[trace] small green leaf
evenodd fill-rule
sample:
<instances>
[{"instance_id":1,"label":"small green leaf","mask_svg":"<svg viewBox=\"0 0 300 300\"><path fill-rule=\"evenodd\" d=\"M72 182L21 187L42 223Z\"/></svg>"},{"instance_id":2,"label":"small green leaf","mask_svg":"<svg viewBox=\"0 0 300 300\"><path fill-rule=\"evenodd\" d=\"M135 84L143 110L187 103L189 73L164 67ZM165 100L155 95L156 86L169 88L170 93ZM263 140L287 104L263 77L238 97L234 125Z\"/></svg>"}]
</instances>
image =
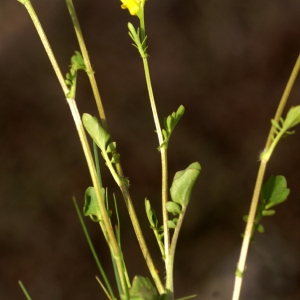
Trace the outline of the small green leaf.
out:
<instances>
[{"instance_id":1,"label":"small green leaf","mask_svg":"<svg viewBox=\"0 0 300 300\"><path fill-rule=\"evenodd\" d=\"M182 207L186 207L189 201L191 195L192 189L196 180L200 173L201 168L200 163L196 162L194 163L193 163L184 170L177 172L174 177L171 188L170 189L171 197L174 202L179 203Z\"/></svg>"},{"instance_id":2,"label":"small green leaf","mask_svg":"<svg viewBox=\"0 0 300 300\"><path fill-rule=\"evenodd\" d=\"M150 224L152 228L157 228L158 224L158 222L155 212L152 208L149 200L146 197L145 202L145 207L147 216Z\"/></svg>"},{"instance_id":3,"label":"small green leaf","mask_svg":"<svg viewBox=\"0 0 300 300\"><path fill-rule=\"evenodd\" d=\"M243 218L244 221L247 222L249 217L248 215L244 215Z\"/></svg>"},{"instance_id":4,"label":"small green leaf","mask_svg":"<svg viewBox=\"0 0 300 300\"><path fill-rule=\"evenodd\" d=\"M97 198L96 196L94 187L88 187L85 193L85 202L84 206L83 213L85 216L90 216L91 219L95 222L99 222L101 219L101 213L100 208L98 204ZM103 198L104 200L105 190L103 187L101 190Z\"/></svg>"},{"instance_id":5,"label":"small green leaf","mask_svg":"<svg viewBox=\"0 0 300 300\"><path fill-rule=\"evenodd\" d=\"M263 210L262 212L262 216L271 216L275 214L275 210Z\"/></svg>"},{"instance_id":6,"label":"small green leaf","mask_svg":"<svg viewBox=\"0 0 300 300\"><path fill-rule=\"evenodd\" d=\"M295 107L290 108L285 119L283 123L283 129L284 127L286 131L287 130L295 126L300 123L300 105Z\"/></svg>"},{"instance_id":7,"label":"small green leaf","mask_svg":"<svg viewBox=\"0 0 300 300\"><path fill-rule=\"evenodd\" d=\"M72 66L71 64L72 69L79 70L79 69L86 70L86 65L85 67L84 59L82 57L81 53L77 51L75 51L75 55L72 56L71 60Z\"/></svg>"},{"instance_id":8,"label":"small green leaf","mask_svg":"<svg viewBox=\"0 0 300 300\"><path fill-rule=\"evenodd\" d=\"M173 229L177 228L176 227L176 223L172 220L168 220L167 222L168 228Z\"/></svg>"},{"instance_id":9,"label":"small green leaf","mask_svg":"<svg viewBox=\"0 0 300 300\"><path fill-rule=\"evenodd\" d=\"M119 162L120 158L120 154L116 153L118 154L114 154L112 157L111 162L115 164Z\"/></svg>"},{"instance_id":10,"label":"small green leaf","mask_svg":"<svg viewBox=\"0 0 300 300\"><path fill-rule=\"evenodd\" d=\"M106 152L109 153L114 152L116 149L116 142L111 142L107 147Z\"/></svg>"},{"instance_id":11,"label":"small green leaf","mask_svg":"<svg viewBox=\"0 0 300 300\"><path fill-rule=\"evenodd\" d=\"M235 274L237 277L242 278L244 276L244 272L243 272L237 268Z\"/></svg>"},{"instance_id":12,"label":"small green leaf","mask_svg":"<svg viewBox=\"0 0 300 300\"><path fill-rule=\"evenodd\" d=\"M170 115L168 117L164 118L164 123L165 127L162 131L164 137L165 143L168 143L170 136L178 122L183 115L185 110L184 106L182 105L180 105L176 112L174 112Z\"/></svg>"},{"instance_id":13,"label":"small green leaf","mask_svg":"<svg viewBox=\"0 0 300 300\"><path fill-rule=\"evenodd\" d=\"M175 202L169 201L168 201L166 205L166 208L168 212L174 214L172 215L177 215L181 214L181 208L179 204Z\"/></svg>"},{"instance_id":14,"label":"small green leaf","mask_svg":"<svg viewBox=\"0 0 300 300\"><path fill-rule=\"evenodd\" d=\"M287 188L287 185L286 180L284 176L277 176L275 177L272 175L267 182L263 185L261 193L261 196L264 201L264 208L267 210L272 207L277 205L285 201L291 190Z\"/></svg>"},{"instance_id":15,"label":"small green leaf","mask_svg":"<svg viewBox=\"0 0 300 300\"><path fill-rule=\"evenodd\" d=\"M82 118L83 124L85 128L93 140L102 151L105 152L106 150L106 146L110 138L110 136L104 129L100 124L96 117L92 117L92 116L86 113L84 113Z\"/></svg>"},{"instance_id":16,"label":"small green leaf","mask_svg":"<svg viewBox=\"0 0 300 300\"><path fill-rule=\"evenodd\" d=\"M158 295L157 291L149 279L141 276L135 276L133 280L132 287L129 292L130 294L130 300L158 300Z\"/></svg>"},{"instance_id":17,"label":"small green leaf","mask_svg":"<svg viewBox=\"0 0 300 300\"><path fill-rule=\"evenodd\" d=\"M264 229L263 225L259 224L257 227L257 231L261 233L265 232L264 231Z\"/></svg>"}]
</instances>

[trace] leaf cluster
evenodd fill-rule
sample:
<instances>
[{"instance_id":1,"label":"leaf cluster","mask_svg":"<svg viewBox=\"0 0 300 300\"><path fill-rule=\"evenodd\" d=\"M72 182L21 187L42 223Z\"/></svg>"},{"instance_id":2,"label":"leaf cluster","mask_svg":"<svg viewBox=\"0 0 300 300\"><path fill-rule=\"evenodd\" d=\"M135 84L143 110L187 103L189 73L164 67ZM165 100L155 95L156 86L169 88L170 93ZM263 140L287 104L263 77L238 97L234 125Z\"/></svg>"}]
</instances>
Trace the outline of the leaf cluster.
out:
<instances>
[{"instance_id":1,"label":"leaf cluster","mask_svg":"<svg viewBox=\"0 0 300 300\"><path fill-rule=\"evenodd\" d=\"M256 218L255 216L253 231L252 236L256 230L261 233L265 232L264 231L264 227L260 222L263 217L267 216L271 216L275 214L275 210L270 208L278 205L286 200L291 190L287 188L287 183L285 177L280 175L278 176L274 176L272 175L266 183L262 186L260 199L260 203L257 209ZM249 219L247 214L244 218L245 222Z\"/></svg>"},{"instance_id":2,"label":"leaf cluster","mask_svg":"<svg viewBox=\"0 0 300 300\"><path fill-rule=\"evenodd\" d=\"M300 123L300 106L290 108L287 114L285 119L281 118L280 118L278 122L274 119L271 120L272 125L273 127L272 138L272 142L269 148L270 149L267 149L261 153L260 158L262 160L268 161L270 158L274 150L280 139L287 136L295 133L295 130L290 130L298 124Z\"/></svg>"},{"instance_id":3,"label":"leaf cluster","mask_svg":"<svg viewBox=\"0 0 300 300\"><path fill-rule=\"evenodd\" d=\"M86 71L86 67L83 59L80 52L76 51L75 52L75 53L71 58L70 72L66 74L65 84L66 83L70 90L68 94L67 93L67 97L71 98L75 98L76 88L77 71L79 70L83 70Z\"/></svg>"},{"instance_id":4,"label":"leaf cluster","mask_svg":"<svg viewBox=\"0 0 300 300\"><path fill-rule=\"evenodd\" d=\"M146 45L146 41L147 37L146 37L142 40L141 41L140 34L140 30L138 27L137 31L132 24L132 23L129 22L128 25L129 32L128 33L130 37L133 41L134 42L132 45L137 48L142 58L147 58L148 56L147 52L146 51L148 47Z\"/></svg>"},{"instance_id":5,"label":"leaf cluster","mask_svg":"<svg viewBox=\"0 0 300 300\"><path fill-rule=\"evenodd\" d=\"M162 129L162 133L164 138L164 142L163 143L160 147L166 146L167 148L169 140L172 133L179 120L180 120L183 115L185 111L185 109L183 105L180 105L176 112L174 112L170 115L168 117L164 118L164 121L165 129Z\"/></svg>"}]
</instances>

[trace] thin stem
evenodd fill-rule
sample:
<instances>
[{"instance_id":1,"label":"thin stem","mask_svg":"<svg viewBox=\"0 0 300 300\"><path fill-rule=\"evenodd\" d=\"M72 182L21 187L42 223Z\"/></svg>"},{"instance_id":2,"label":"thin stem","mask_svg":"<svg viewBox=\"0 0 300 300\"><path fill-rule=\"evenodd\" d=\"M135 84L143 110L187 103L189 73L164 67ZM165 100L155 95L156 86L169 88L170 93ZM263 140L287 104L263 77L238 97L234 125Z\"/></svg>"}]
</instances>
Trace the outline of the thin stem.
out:
<instances>
[{"instance_id":1,"label":"thin stem","mask_svg":"<svg viewBox=\"0 0 300 300\"><path fill-rule=\"evenodd\" d=\"M74 7L72 0L66 0L67 5L70 13L77 37L84 60L94 95L98 109L102 125L105 130L108 131L108 128L105 115L104 110L100 96L95 77L93 72L88 54L78 20ZM163 286L157 272L150 254L140 227L128 189L126 185L117 180L117 182L120 187L127 206L128 211L139 243L146 262L158 290L161 295L164 291ZM121 165L121 164L117 162L116 167L118 174L122 179L124 176Z\"/></svg>"},{"instance_id":2,"label":"thin stem","mask_svg":"<svg viewBox=\"0 0 300 300\"><path fill-rule=\"evenodd\" d=\"M165 290L163 285L162 284L156 268L154 264L149 251L143 235L138 219L131 199L130 194L127 187L123 182L120 186L120 188L122 193L129 213L134 230L142 252L147 265L151 275L157 288L159 293L163 294Z\"/></svg>"},{"instance_id":3,"label":"thin stem","mask_svg":"<svg viewBox=\"0 0 300 300\"><path fill-rule=\"evenodd\" d=\"M258 203L262 184L264 175L266 168L267 162L261 161L258 173L254 191L252 199L249 213L246 227L245 231L242 245L238 264L237 269L233 294L232 300L238 300L240 294L245 267L246 263L247 255L252 235L253 228L256 211Z\"/></svg>"},{"instance_id":4,"label":"thin stem","mask_svg":"<svg viewBox=\"0 0 300 300\"><path fill-rule=\"evenodd\" d=\"M87 74L89 78L93 92L96 103L98 110L101 122L101 124L106 131L108 131L107 123L105 114L102 102L94 74L89 57L88 53L80 26L76 13L72 0L66 0L66 2L75 30L78 41L81 51L81 53L85 63Z\"/></svg>"},{"instance_id":5,"label":"thin stem","mask_svg":"<svg viewBox=\"0 0 300 300\"><path fill-rule=\"evenodd\" d=\"M115 299L115 298L114 294L107 277L103 268L100 262L97 254L91 240L81 213L76 200L77 199L73 198L74 205L80 222L86 238L89 246L91 250L93 256L100 272L105 283L106 287L102 284L100 280L99 281L100 284L104 291L107 295L109 294L111 299Z\"/></svg>"},{"instance_id":6,"label":"thin stem","mask_svg":"<svg viewBox=\"0 0 300 300\"><path fill-rule=\"evenodd\" d=\"M19 280L18 282L27 300L32 300L30 296L22 282L22 281Z\"/></svg>"},{"instance_id":7,"label":"thin stem","mask_svg":"<svg viewBox=\"0 0 300 300\"><path fill-rule=\"evenodd\" d=\"M144 11L144 3L141 3L140 5L140 9L141 11L139 13L140 26L141 34L141 41L143 44L143 50L146 50L146 44L145 37L146 39L145 30Z\"/></svg>"},{"instance_id":8,"label":"thin stem","mask_svg":"<svg viewBox=\"0 0 300 300\"><path fill-rule=\"evenodd\" d=\"M266 168L269 159L267 160L262 159L259 169L256 182L249 212L245 231L236 273L235 281L232 300L239 300L245 268L248 251L253 231L254 222L261 189ZM277 109L274 119L278 122L280 119L286 103L300 68L300 55L299 55L284 91ZM271 146L274 130L273 125L271 128L266 142L265 149L266 150Z\"/></svg>"},{"instance_id":9,"label":"thin stem","mask_svg":"<svg viewBox=\"0 0 300 300\"><path fill-rule=\"evenodd\" d=\"M75 99L71 98L67 98L67 102L70 108L84 153L87 162L98 203L100 208L102 220L100 224L113 256L116 262L121 281L123 291L128 299L129 296L125 278L123 273L122 256L115 237L114 232L109 219L105 205L104 199L102 198L101 189L98 178L93 159L83 126L76 104ZM24 5L33 21L34 24L40 37L53 67L64 92L66 96L70 92L66 85L63 77L52 50L36 14L29 0L18 0Z\"/></svg>"},{"instance_id":10,"label":"thin stem","mask_svg":"<svg viewBox=\"0 0 300 300\"><path fill-rule=\"evenodd\" d=\"M275 115L274 119L277 123L280 120L281 116L291 91L300 69L300 55L299 55L294 66L291 74L285 88L278 107ZM274 132L274 128L272 125L272 129L271 129L265 146L265 150L269 148L271 143L272 143L272 139Z\"/></svg>"},{"instance_id":11,"label":"thin stem","mask_svg":"<svg viewBox=\"0 0 300 300\"><path fill-rule=\"evenodd\" d=\"M67 98L67 101L69 105L76 127L79 136L80 142L81 142L88 166L98 202L100 208L102 220L100 221L100 225L106 237L112 254L116 262L117 267L118 271L121 281L123 292L128 298L128 291L125 278L123 271L122 254L118 246L118 244L106 209L105 202L102 196L101 189L94 163L93 159L80 116L79 112L77 108L75 100Z\"/></svg>"},{"instance_id":12,"label":"thin stem","mask_svg":"<svg viewBox=\"0 0 300 300\"><path fill-rule=\"evenodd\" d=\"M103 187L101 174L100 167L99 157L98 153L98 149L96 144L93 140L93 147L95 163L97 174L100 186Z\"/></svg>"},{"instance_id":13,"label":"thin stem","mask_svg":"<svg viewBox=\"0 0 300 300\"><path fill-rule=\"evenodd\" d=\"M166 282L170 285L165 287L172 291L173 279L172 272L169 272L170 268L169 263L170 235L168 225L167 226L168 220L168 213L166 207L168 200L168 171L167 152L167 148L164 146L160 148L161 155L162 173L162 211L163 217L164 239L165 254L166 278ZM151 83L150 75L147 58L145 57L143 60L144 67L146 80L152 112L160 147L163 143L163 137L162 132L159 121Z\"/></svg>"},{"instance_id":14,"label":"thin stem","mask_svg":"<svg viewBox=\"0 0 300 300\"><path fill-rule=\"evenodd\" d=\"M168 266L169 268L168 274L169 272L171 277L166 279L169 280L173 278L173 269L175 253L177 243L179 234L182 224L186 210L186 206L185 208L183 208L181 213L179 217L175 228L170 247L169 264ZM173 280L169 282L167 280L166 285L169 288L167 289L173 293L174 293Z\"/></svg>"},{"instance_id":15,"label":"thin stem","mask_svg":"<svg viewBox=\"0 0 300 300\"><path fill-rule=\"evenodd\" d=\"M65 82L64 78L62 74L55 58L52 50L45 33L38 18L34 9L30 1L31 0L17 0L24 5L28 12L34 24L40 38L47 54L54 70L57 77L65 95L69 92L69 90Z\"/></svg>"}]
</instances>

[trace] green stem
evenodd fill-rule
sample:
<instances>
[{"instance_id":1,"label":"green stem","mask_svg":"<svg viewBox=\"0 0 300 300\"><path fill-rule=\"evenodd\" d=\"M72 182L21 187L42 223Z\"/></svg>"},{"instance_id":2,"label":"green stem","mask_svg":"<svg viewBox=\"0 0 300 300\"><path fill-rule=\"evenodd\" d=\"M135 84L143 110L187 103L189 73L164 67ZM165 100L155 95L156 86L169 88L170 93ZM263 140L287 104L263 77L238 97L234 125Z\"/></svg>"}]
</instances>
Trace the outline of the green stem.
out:
<instances>
[{"instance_id":1,"label":"green stem","mask_svg":"<svg viewBox=\"0 0 300 300\"><path fill-rule=\"evenodd\" d=\"M144 11L144 3L141 3L140 6L140 10L141 10L139 14L140 18L139 16L140 24L140 28L141 34L140 32L141 37L141 41L143 44L143 49L145 52L146 48L146 44L145 37L146 39L145 30Z\"/></svg>"},{"instance_id":2,"label":"green stem","mask_svg":"<svg viewBox=\"0 0 300 300\"><path fill-rule=\"evenodd\" d=\"M69 90L65 82L64 77L62 74L55 58L52 50L45 33L38 18L34 9L30 1L31 0L17 0L24 5L28 12L34 24L40 38L51 63L56 75L65 95L69 92Z\"/></svg>"},{"instance_id":3,"label":"green stem","mask_svg":"<svg viewBox=\"0 0 300 300\"><path fill-rule=\"evenodd\" d=\"M72 0L66 0L67 4L72 20L80 47L90 81L96 102L98 109L102 125L105 130L108 131L108 128L104 111L102 103L97 85L88 54L78 20L74 7ZM128 189L115 175L114 177L120 187L123 194L132 223L138 240L143 254L151 274L159 292L162 294L164 291L164 289L153 262L149 252L139 224L138 218L137 218ZM116 167L118 174L121 178L124 178L122 168L120 163L116 163ZM115 174L114 170L112 174Z\"/></svg>"},{"instance_id":4,"label":"green stem","mask_svg":"<svg viewBox=\"0 0 300 300\"><path fill-rule=\"evenodd\" d=\"M93 159L86 136L79 112L77 108L76 103L74 99L67 99L79 136L87 162L93 184L100 209L101 213L102 221L100 221L100 225L105 235L112 254L116 262L118 271L121 281L123 292L128 298L128 289L126 284L126 280L123 271L122 254L118 246L118 244L106 209L105 202L102 196L101 189Z\"/></svg>"},{"instance_id":5,"label":"green stem","mask_svg":"<svg viewBox=\"0 0 300 300\"><path fill-rule=\"evenodd\" d=\"M252 199L249 213L245 231L242 245L236 273L234 288L232 300L238 300L240 293L242 284L243 276L245 269L246 262L247 256L248 251L252 235L255 217L256 212L260 194L260 192L264 176L266 168L267 162L261 161L257 177L254 191Z\"/></svg>"},{"instance_id":6,"label":"green stem","mask_svg":"<svg viewBox=\"0 0 300 300\"><path fill-rule=\"evenodd\" d=\"M247 256L248 251L252 235L255 218L257 207L259 200L261 188L263 181L264 175L269 158L267 159L262 159L259 169L256 182L252 199L244 236L237 268L234 287L232 300L239 300L245 268ZM282 96L275 115L274 120L278 122L280 119L286 103L300 68L300 55L299 55L285 89ZM274 129L272 125L265 146L265 150L268 150L273 141Z\"/></svg>"},{"instance_id":7,"label":"green stem","mask_svg":"<svg viewBox=\"0 0 300 300\"><path fill-rule=\"evenodd\" d=\"M91 250L93 256L100 272L105 283L106 287L99 281L105 293L110 296L111 299L116 299L114 295L113 291L107 277L103 268L100 262L97 254L93 245L86 227L81 213L76 200L77 199L73 198L74 205L80 222L82 227L89 246Z\"/></svg>"},{"instance_id":8,"label":"green stem","mask_svg":"<svg viewBox=\"0 0 300 300\"><path fill-rule=\"evenodd\" d=\"M166 277L166 282L170 285L165 287L171 291L172 291L173 282L173 278L170 266L169 258L170 244L170 235L168 225L168 214L166 206L168 199L168 171L167 152L167 148L164 146L160 148L161 155L162 173L162 211L163 217L164 239L165 255ZM150 75L147 58L143 57L143 62L145 73L146 80L152 112L160 147L163 143L163 137L162 132L159 121L151 83Z\"/></svg>"},{"instance_id":9,"label":"green stem","mask_svg":"<svg viewBox=\"0 0 300 300\"><path fill-rule=\"evenodd\" d=\"M100 167L99 157L98 150L96 143L93 140L93 147L95 163L97 174L100 186L103 187L101 174Z\"/></svg>"},{"instance_id":10,"label":"green stem","mask_svg":"<svg viewBox=\"0 0 300 300\"><path fill-rule=\"evenodd\" d=\"M32 300L30 296L22 282L22 281L19 280L18 282L27 300Z\"/></svg>"},{"instance_id":11,"label":"green stem","mask_svg":"<svg viewBox=\"0 0 300 300\"><path fill-rule=\"evenodd\" d=\"M170 247L169 263L168 268L169 268L168 273L171 273L170 278L167 277L167 280L169 280L171 280L170 282L167 281L166 283L167 289L172 292L173 295L174 293L173 280L170 279L174 278L173 277L173 269L175 253L177 243L179 234L183 221L186 210L186 207L184 207L179 217L175 228Z\"/></svg>"},{"instance_id":12,"label":"green stem","mask_svg":"<svg viewBox=\"0 0 300 300\"><path fill-rule=\"evenodd\" d=\"M105 114L102 102L94 74L89 57L88 53L80 26L76 13L72 0L66 0L66 2L75 30L78 41L81 51L81 53L85 63L87 74L89 78L93 92L100 118L102 127L107 131L108 131L107 123Z\"/></svg>"},{"instance_id":13,"label":"green stem","mask_svg":"<svg viewBox=\"0 0 300 300\"><path fill-rule=\"evenodd\" d=\"M70 108L84 153L87 162L98 203L100 208L102 220L100 224L103 231L104 235L108 242L111 252L113 255L117 265L118 271L120 275L123 292L124 292L127 298L129 297L125 277L123 273L122 256L119 250L118 244L106 210L104 199L102 198L101 189L98 178L93 159L83 126L76 104L75 99L71 98L67 98L67 102ZM24 5L33 21L34 24L40 37L57 76L65 95L69 94L69 90L66 85L63 77L52 50L36 14L29 0L18 0Z\"/></svg>"},{"instance_id":14,"label":"green stem","mask_svg":"<svg viewBox=\"0 0 300 300\"><path fill-rule=\"evenodd\" d=\"M165 290L152 259L146 243L139 223L130 195L128 188L123 182L120 186L121 191L124 198L133 227L138 241L145 260L151 275L158 290L158 291L161 295L163 294Z\"/></svg>"},{"instance_id":15,"label":"green stem","mask_svg":"<svg viewBox=\"0 0 300 300\"><path fill-rule=\"evenodd\" d=\"M281 117L288 98L298 74L300 69L300 55L299 55L293 68L292 72L290 76L287 84L285 88L278 107L275 115L274 120L278 123ZM274 129L272 125L265 147L265 149L268 149L271 145L274 132Z\"/></svg>"}]
</instances>

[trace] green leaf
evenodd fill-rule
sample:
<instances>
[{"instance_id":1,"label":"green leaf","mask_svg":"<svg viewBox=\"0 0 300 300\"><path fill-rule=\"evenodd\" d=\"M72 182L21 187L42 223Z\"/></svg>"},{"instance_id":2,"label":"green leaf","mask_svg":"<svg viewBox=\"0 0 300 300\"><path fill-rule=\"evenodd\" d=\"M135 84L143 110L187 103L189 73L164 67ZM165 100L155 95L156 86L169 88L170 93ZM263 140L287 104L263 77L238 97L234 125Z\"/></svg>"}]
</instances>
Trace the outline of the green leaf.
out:
<instances>
[{"instance_id":1,"label":"green leaf","mask_svg":"<svg viewBox=\"0 0 300 300\"><path fill-rule=\"evenodd\" d=\"M165 127L168 133L171 134L181 117L183 116L185 109L183 105L180 105L176 112L174 112L166 118L164 120Z\"/></svg>"},{"instance_id":2,"label":"green leaf","mask_svg":"<svg viewBox=\"0 0 300 300\"><path fill-rule=\"evenodd\" d=\"M287 130L295 126L300 123L300 105L295 107L290 108L285 119L283 123L283 129L284 127L286 131Z\"/></svg>"},{"instance_id":3,"label":"green leaf","mask_svg":"<svg viewBox=\"0 0 300 300\"><path fill-rule=\"evenodd\" d=\"M171 188L170 189L171 197L174 202L179 203L182 207L186 207L189 201L191 195L192 189L198 176L199 176L201 168L200 164L198 162L194 162L196 163L193 163L184 170L177 172L174 177Z\"/></svg>"},{"instance_id":4,"label":"green leaf","mask_svg":"<svg viewBox=\"0 0 300 300\"><path fill-rule=\"evenodd\" d=\"M155 212L152 208L149 200L146 197L145 202L145 207L147 216L150 224L152 228L157 228L158 224L158 222Z\"/></svg>"},{"instance_id":5,"label":"green leaf","mask_svg":"<svg viewBox=\"0 0 300 300\"><path fill-rule=\"evenodd\" d=\"M75 55L73 55L71 59L71 62L72 66L71 64L72 69L78 70L81 69L86 70L86 65L85 67L84 59L82 57L81 53L77 51L75 51Z\"/></svg>"},{"instance_id":6,"label":"green leaf","mask_svg":"<svg viewBox=\"0 0 300 300\"><path fill-rule=\"evenodd\" d=\"M179 204L175 202L169 201L168 201L166 205L166 208L168 212L174 214L172 215L177 215L181 214L181 208Z\"/></svg>"},{"instance_id":7,"label":"green leaf","mask_svg":"<svg viewBox=\"0 0 300 300\"><path fill-rule=\"evenodd\" d=\"M244 221L247 222L249 217L248 215L244 215L243 218Z\"/></svg>"},{"instance_id":8,"label":"green leaf","mask_svg":"<svg viewBox=\"0 0 300 300\"><path fill-rule=\"evenodd\" d=\"M92 117L92 116L86 113L84 113L82 119L83 124L85 128L93 140L102 151L105 152L106 150L106 146L110 138L110 135L104 129L100 124L96 117Z\"/></svg>"},{"instance_id":9,"label":"green leaf","mask_svg":"<svg viewBox=\"0 0 300 300\"><path fill-rule=\"evenodd\" d=\"M262 216L271 216L275 214L275 210L263 210L262 212Z\"/></svg>"},{"instance_id":10,"label":"green leaf","mask_svg":"<svg viewBox=\"0 0 300 300\"><path fill-rule=\"evenodd\" d=\"M158 294L155 288L149 279L141 276L135 276L133 280L132 287L129 292L130 292L130 300L158 300Z\"/></svg>"},{"instance_id":11,"label":"green leaf","mask_svg":"<svg viewBox=\"0 0 300 300\"><path fill-rule=\"evenodd\" d=\"M174 112L170 115L168 117L164 118L164 121L165 129L162 129L162 133L164 137L164 143L159 147L161 148L165 146L167 146L169 140L172 132L180 119L184 113L185 109L183 105L180 105L176 112Z\"/></svg>"},{"instance_id":12,"label":"green leaf","mask_svg":"<svg viewBox=\"0 0 300 300\"><path fill-rule=\"evenodd\" d=\"M95 191L94 187L88 187L85 193L85 202L84 206L83 213L85 216L90 216L90 217L94 222L98 222L101 221L101 213L100 209L95 192ZM102 187L101 190L103 198L104 200L105 191L104 187L103 189Z\"/></svg>"},{"instance_id":13,"label":"green leaf","mask_svg":"<svg viewBox=\"0 0 300 300\"><path fill-rule=\"evenodd\" d=\"M172 220L168 220L167 222L168 228L173 229L175 229L177 224L177 223Z\"/></svg>"},{"instance_id":14,"label":"green leaf","mask_svg":"<svg viewBox=\"0 0 300 300\"><path fill-rule=\"evenodd\" d=\"M272 175L267 182L263 185L261 193L261 196L264 202L264 209L267 210L272 207L277 205L285 201L291 190L287 188L287 185L286 180L284 176L277 176L275 177Z\"/></svg>"},{"instance_id":15,"label":"green leaf","mask_svg":"<svg viewBox=\"0 0 300 300\"><path fill-rule=\"evenodd\" d=\"M256 229L257 229L258 232L263 233L264 233L264 229L263 225L259 224Z\"/></svg>"}]
</instances>

